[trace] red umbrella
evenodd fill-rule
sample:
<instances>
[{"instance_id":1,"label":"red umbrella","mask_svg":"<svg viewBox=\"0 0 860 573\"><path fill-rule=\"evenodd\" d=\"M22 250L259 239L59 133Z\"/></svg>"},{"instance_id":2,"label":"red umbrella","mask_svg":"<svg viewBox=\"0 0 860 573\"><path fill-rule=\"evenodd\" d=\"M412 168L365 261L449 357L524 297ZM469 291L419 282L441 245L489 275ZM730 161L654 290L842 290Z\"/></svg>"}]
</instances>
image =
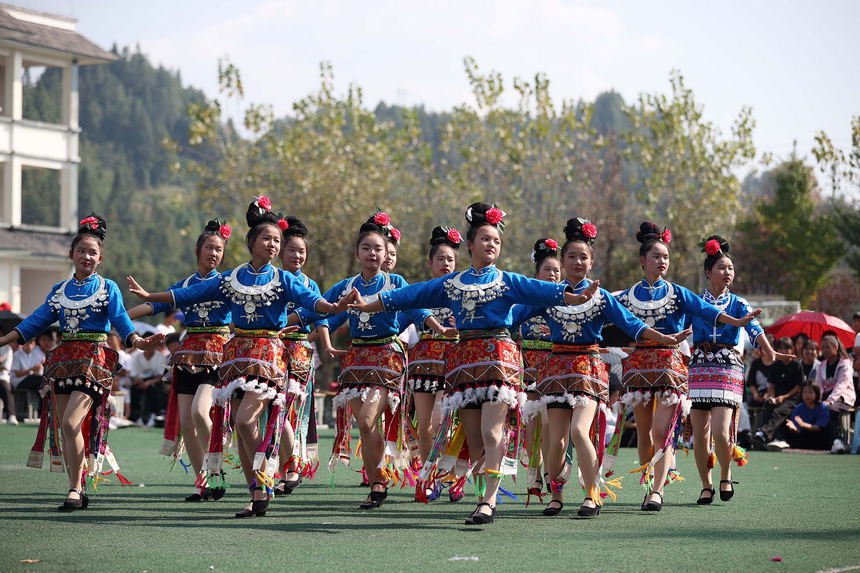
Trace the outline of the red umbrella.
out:
<instances>
[{"instance_id":1,"label":"red umbrella","mask_svg":"<svg viewBox=\"0 0 860 573\"><path fill-rule=\"evenodd\" d=\"M836 317L821 312L802 311L786 316L778 320L765 330L777 339L784 337L792 338L798 334L803 333L813 340L819 343L825 332L832 331L836 334L846 348L854 348L855 331L844 321Z\"/></svg>"}]
</instances>

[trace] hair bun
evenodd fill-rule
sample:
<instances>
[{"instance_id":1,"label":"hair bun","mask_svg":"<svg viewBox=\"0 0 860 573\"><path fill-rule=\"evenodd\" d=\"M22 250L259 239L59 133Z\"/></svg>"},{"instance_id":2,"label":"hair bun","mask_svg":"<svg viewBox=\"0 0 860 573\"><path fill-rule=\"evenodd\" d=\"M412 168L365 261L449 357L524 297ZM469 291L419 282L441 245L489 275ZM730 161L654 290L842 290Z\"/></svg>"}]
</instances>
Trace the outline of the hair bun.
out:
<instances>
[{"instance_id":1,"label":"hair bun","mask_svg":"<svg viewBox=\"0 0 860 573\"><path fill-rule=\"evenodd\" d=\"M284 237L298 236L296 237L306 238L308 234L308 230L304 223L297 217L293 216L288 216L284 218L289 226L283 232Z\"/></svg>"},{"instance_id":2,"label":"hair bun","mask_svg":"<svg viewBox=\"0 0 860 573\"><path fill-rule=\"evenodd\" d=\"M220 229L223 223L218 219L214 219L209 221L208 221L205 227L204 232L210 232L217 233Z\"/></svg>"},{"instance_id":3,"label":"hair bun","mask_svg":"<svg viewBox=\"0 0 860 573\"><path fill-rule=\"evenodd\" d=\"M376 213L365 221L361 226L359 230L359 234L370 232L375 232L381 234L387 240L395 245L399 245L401 234L399 230L394 228L389 215L378 209Z\"/></svg>"},{"instance_id":4,"label":"hair bun","mask_svg":"<svg viewBox=\"0 0 860 573\"><path fill-rule=\"evenodd\" d=\"M646 241L659 238L660 234L659 228L653 223L645 221L640 224L640 228L636 235L636 240L641 243L645 243Z\"/></svg>"},{"instance_id":5,"label":"hair bun","mask_svg":"<svg viewBox=\"0 0 860 573\"><path fill-rule=\"evenodd\" d=\"M105 241L107 226L105 219L92 212L90 215L79 222L78 235L83 235L85 234L97 237L101 241Z\"/></svg>"},{"instance_id":6,"label":"hair bun","mask_svg":"<svg viewBox=\"0 0 860 573\"><path fill-rule=\"evenodd\" d=\"M597 235L597 228L588 218L573 217L567 221L564 231L567 242L583 242L589 245L593 244Z\"/></svg>"},{"instance_id":7,"label":"hair bun","mask_svg":"<svg viewBox=\"0 0 860 573\"><path fill-rule=\"evenodd\" d=\"M260 196L250 203L246 213L246 221L249 228L253 228L261 224L268 223L276 225L280 217L271 212L271 202L264 196Z\"/></svg>"},{"instance_id":8,"label":"hair bun","mask_svg":"<svg viewBox=\"0 0 860 573\"><path fill-rule=\"evenodd\" d=\"M445 226L437 226L432 229L430 243L431 247L439 245L444 245L449 246L455 249L459 249L462 239L460 232L456 229Z\"/></svg>"},{"instance_id":9,"label":"hair bun","mask_svg":"<svg viewBox=\"0 0 860 573\"><path fill-rule=\"evenodd\" d=\"M536 241L533 248L533 252L531 256L532 261L539 265L543 260L549 257L558 257L558 244L555 240L545 237Z\"/></svg>"},{"instance_id":10,"label":"hair bun","mask_svg":"<svg viewBox=\"0 0 860 573\"><path fill-rule=\"evenodd\" d=\"M465 218L470 227L476 227L484 225L491 225L496 227L500 232L504 230L505 223L503 219L507 214L494 204L492 206L482 202L477 202L470 205L467 209L465 214Z\"/></svg>"}]
</instances>

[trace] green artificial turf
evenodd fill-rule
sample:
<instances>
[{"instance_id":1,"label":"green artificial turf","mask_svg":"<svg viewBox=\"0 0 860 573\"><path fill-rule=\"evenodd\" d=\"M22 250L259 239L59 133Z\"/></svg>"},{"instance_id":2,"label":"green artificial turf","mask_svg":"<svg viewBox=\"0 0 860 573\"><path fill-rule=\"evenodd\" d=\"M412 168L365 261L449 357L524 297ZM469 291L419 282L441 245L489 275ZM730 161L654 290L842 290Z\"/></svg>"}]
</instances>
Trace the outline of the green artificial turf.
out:
<instances>
[{"instance_id":1,"label":"green artificial turf","mask_svg":"<svg viewBox=\"0 0 860 573\"><path fill-rule=\"evenodd\" d=\"M227 478L234 486L220 502L184 503L193 482L178 465L170 472L168 462L156 453L162 437L158 430L131 428L111 432L111 443L124 473L136 485L121 488L115 479L92 495L89 509L64 515L55 511L65 495L65 475L23 467L36 430L35 425L0 426L0 434L0 571L241 571L248 570L409 571L413 570L514 571L589 570L612 571L809 571L860 566L860 457L751 452L748 466L735 469L737 494L731 502L701 507L694 504L700 489L692 457L679 456L679 470L688 480L667 487L664 511L657 513L639 511L643 493L635 476L626 474L617 503L607 503L599 518L571 519L582 500L579 492L569 487L568 502L559 518L542 517L540 502L525 508L524 471L518 485L506 478L502 486L520 496L520 502L505 499L495 524L477 528L462 525L474 506L473 488L467 486L468 498L455 505L443 500L428 505L413 503L411 490L392 490L383 508L364 512L356 506L367 496L357 473L340 465L332 490L327 470L321 469L316 482L306 482L290 496L274 498L267 517L238 520L232 516L249 499L238 470L231 470ZM634 467L635 449L621 451L617 469ZM331 446L332 431L323 432L320 450L326 459Z\"/></svg>"}]
</instances>

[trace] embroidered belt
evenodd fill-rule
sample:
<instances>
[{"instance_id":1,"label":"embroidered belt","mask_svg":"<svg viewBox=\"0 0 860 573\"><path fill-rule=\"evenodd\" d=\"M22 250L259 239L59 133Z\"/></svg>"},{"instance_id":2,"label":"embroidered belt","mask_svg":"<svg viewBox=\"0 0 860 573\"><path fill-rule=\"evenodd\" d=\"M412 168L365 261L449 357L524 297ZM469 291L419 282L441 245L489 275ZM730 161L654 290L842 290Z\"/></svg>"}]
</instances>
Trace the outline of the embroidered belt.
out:
<instances>
[{"instance_id":1,"label":"embroidered belt","mask_svg":"<svg viewBox=\"0 0 860 573\"><path fill-rule=\"evenodd\" d=\"M725 349L734 349L734 345L721 343L702 342L694 344L694 348L702 350L706 352L710 352L714 350Z\"/></svg>"},{"instance_id":2,"label":"embroidered belt","mask_svg":"<svg viewBox=\"0 0 860 573\"><path fill-rule=\"evenodd\" d=\"M554 349L554 344L550 341L542 340L524 339L522 343L522 348L525 350L545 350L549 351Z\"/></svg>"},{"instance_id":3,"label":"embroidered belt","mask_svg":"<svg viewBox=\"0 0 860 573\"><path fill-rule=\"evenodd\" d=\"M281 335L281 338L285 340L298 341L303 341L308 339L308 333L288 333L290 334Z\"/></svg>"},{"instance_id":4,"label":"embroidered belt","mask_svg":"<svg viewBox=\"0 0 860 573\"><path fill-rule=\"evenodd\" d=\"M553 345L552 352L556 355L563 355L567 354L576 355L599 355L599 345L595 344L585 345L576 345L557 343Z\"/></svg>"},{"instance_id":5,"label":"embroidered belt","mask_svg":"<svg viewBox=\"0 0 860 573\"><path fill-rule=\"evenodd\" d=\"M74 334L70 333L62 333L62 342L75 341L82 341L101 342L103 343L107 341L107 333L78 333Z\"/></svg>"},{"instance_id":6,"label":"embroidered belt","mask_svg":"<svg viewBox=\"0 0 860 573\"><path fill-rule=\"evenodd\" d=\"M196 327L192 326L186 327L187 332L190 334L230 334L229 326L224 325L222 326L212 326L204 327L200 326Z\"/></svg>"},{"instance_id":7,"label":"embroidered belt","mask_svg":"<svg viewBox=\"0 0 860 573\"><path fill-rule=\"evenodd\" d=\"M400 345L402 341L395 334L390 336L381 338L371 339L354 338L351 344L354 346L381 346L393 343Z\"/></svg>"},{"instance_id":8,"label":"embroidered belt","mask_svg":"<svg viewBox=\"0 0 860 573\"><path fill-rule=\"evenodd\" d=\"M480 329L461 331L460 334L460 340L463 341L487 338L501 338L510 339L511 336L509 331L505 328L501 329Z\"/></svg>"},{"instance_id":9,"label":"embroidered belt","mask_svg":"<svg viewBox=\"0 0 860 573\"><path fill-rule=\"evenodd\" d=\"M279 339L279 330L273 330L260 329L256 330L248 330L236 328L234 333L236 337L251 338L258 338Z\"/></svg>"}]
</instances>

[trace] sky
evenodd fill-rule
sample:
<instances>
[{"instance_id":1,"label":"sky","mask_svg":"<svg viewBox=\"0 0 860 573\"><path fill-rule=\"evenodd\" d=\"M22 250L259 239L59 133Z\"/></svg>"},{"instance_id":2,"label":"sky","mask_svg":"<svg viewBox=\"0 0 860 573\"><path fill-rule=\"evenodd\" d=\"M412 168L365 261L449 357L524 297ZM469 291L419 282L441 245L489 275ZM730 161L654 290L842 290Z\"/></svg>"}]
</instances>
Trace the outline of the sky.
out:
<instances>
[{"instance_id":1,"label":"sky","mask_svg":"<svg viewBox=\"0 0 860 573\"><path fill-rule=\"evenodd\" d=\"M758 150L785 159L796 141L799 154L809 156L815 132L824 130L844 149L850 145L850 117L860 114L860 39L855 27L860 20L860 1L741 0L690 1L440 0L416 2L409 0L316 1L300 0L221 2L214 0L134 0L16 0L15 5L76 18L79 32L103 47L135 45L155 63L180 72L184 82L216 98L218 59L226 57L242 71L246 103L271 103L278 115L289 114L292 103L319 88L319 63L325 60L333 65L337 91L342 94L351 82L362 88L366 105L372 109L378 101L442 111L472 101L462 59L473 56L482 71L500 71L510 90L513 77L531 78L539 71L549 76L552 98L591 101L602 91L615 90L629 103L641 93L669 93L669 71L678 68L704 108L705 119L714 122L727 135L741 107L751 106L757 126L753 137ZM226 111L238 116L243 105L236 104Z\"/></svg>"}]
</instances>

